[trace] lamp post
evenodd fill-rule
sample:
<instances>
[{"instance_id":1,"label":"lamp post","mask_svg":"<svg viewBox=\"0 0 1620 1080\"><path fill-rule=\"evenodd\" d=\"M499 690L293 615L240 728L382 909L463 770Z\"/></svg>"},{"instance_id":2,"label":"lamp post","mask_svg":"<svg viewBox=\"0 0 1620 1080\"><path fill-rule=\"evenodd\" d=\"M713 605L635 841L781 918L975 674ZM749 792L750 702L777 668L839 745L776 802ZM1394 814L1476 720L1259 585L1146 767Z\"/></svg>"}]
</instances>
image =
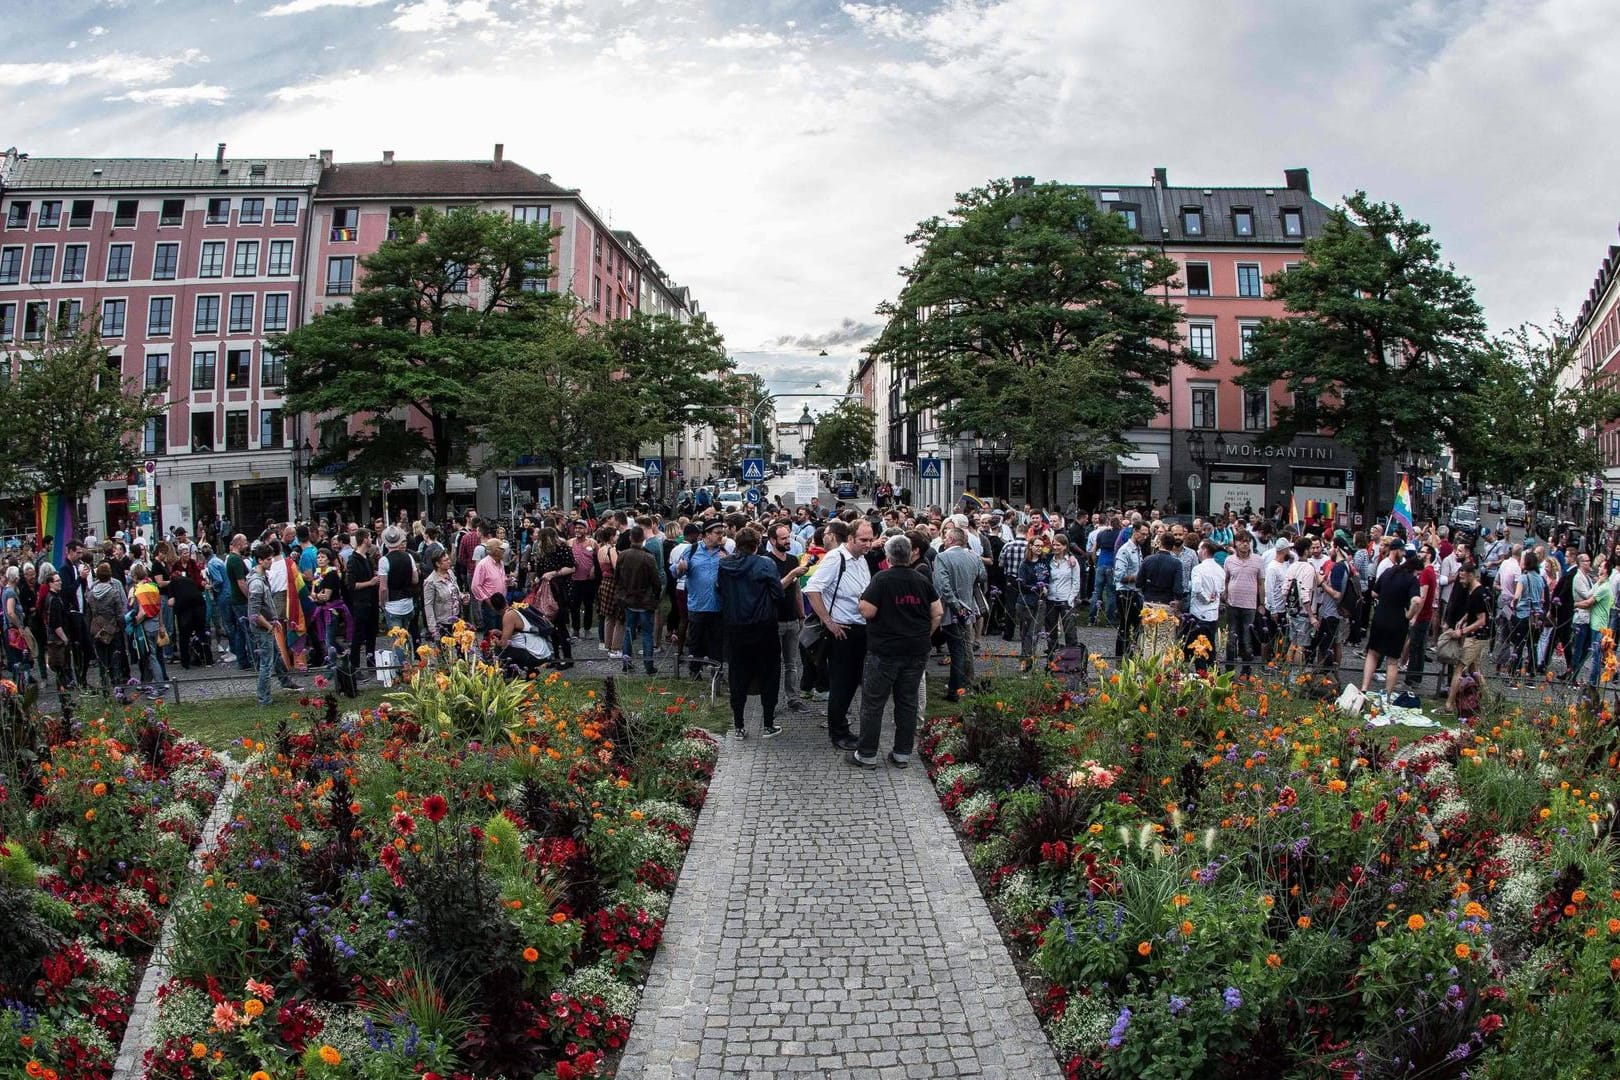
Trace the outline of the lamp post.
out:
<instances>
[{"instance_id":1,"label":"lamp post","mask_svg":"<svg viewBox=\"0 0 1620 1080\"><path fill-rule=\"evenodd\" d=\"M1198 478L1199 484L1190 484L1191 504L1191 513L1197 515L1197 491L1202 482L1202 471L1208 463L1208 459L1204 436L1201 431L1194 429L1188 433L1187 440L1189 455L1197 470L1192 475Z\"/></svg>"},{"instance_id":2,"label":"lamp post","mask_svg":"<svg viewBox=\"0 0 1620 1080\"><path fill-rule=\"evenodd\" d=\"M808 463L808 447L814 433L815 422L806 403L803 408L801 416L798 422L800 430L800 465Z\"/></svg>"}]
</instances>

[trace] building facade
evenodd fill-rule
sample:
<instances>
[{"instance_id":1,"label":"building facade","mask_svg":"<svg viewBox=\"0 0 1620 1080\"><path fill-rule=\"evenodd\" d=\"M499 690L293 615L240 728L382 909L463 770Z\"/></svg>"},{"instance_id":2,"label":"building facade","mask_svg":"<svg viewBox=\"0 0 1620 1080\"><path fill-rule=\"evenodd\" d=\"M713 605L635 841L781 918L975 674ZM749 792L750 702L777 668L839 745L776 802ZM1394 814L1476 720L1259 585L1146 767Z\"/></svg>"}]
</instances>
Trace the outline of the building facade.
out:
<instances>
[{"instance_id":1,"label":"building facade","mask_svg":"<svg viewBox=\"0 0 1620 1080\"><path fill-rule=\"evenodd\" d=\"M1579 359L1578 373L1581 378L1620 375L1620 269L1620 244L1610 244L1574 323L1575 345ZM1620 422L1591 434L1598 440L1603 466L1600 484L1594 484L1594 493L1602 504L1599 508L1610 525L1620 524Z\"/></svg>"},{"instance_id":2,"label":"building facade","mask_svg":"<svg viewBox=\"0 0 1620 1080\"><path fill-rule=\"evenodd\" d=\"M1102 210L1118 214L1149 246L1178 263L1181 273L1161 298L1180 312L1183 347L1210 362L1207 370L1179 364L1160 396L1165 408L1152 423L1127 433L1133 452L1100 466L1079 463L1059 475L1058 500L1081 507L1152 506L1187 514L1319 500L1344 507L1359 482L1352 453L1329 437L1302 435L1284 447L1260 448L1256 438L1270 429L1277 406L1288 403L1287 388L1245 389L1236 383L1251 335L1262 320L1285 314L1265 279L1301 260L1305 241L1319 235L1332 210L1312 197L1307 169L1290 169L1277 187L1171 187L1165 169L1155 169L1150 185L1078 185ZM897 485L913 487L919 502L949 504L966 491L1019 503L1030 497L1025 464L1005 442L970 437L951 439L940 430L930 410L910 410L905 402L918 374L903 365L890 365L887 380L889 474ZM1374 482L1392 486L1391 474Z\"/></svg>"},{"instance_id":3,"label":"building facade","mask_svg":"<svg viewBox=\"0 0 1620 1080\"><path fill-rule=\"evenodd\" d=\"M57 330L92 315L124 378L161 393L168 412L142 435L142 454L156 464L156 524L193 529L220 516L247 526L287 517L296 499L294 452L301 426L283 407L284 366L265 341L302 321L311 200L320 169L317 159L228 158L222 143L212 159L34 158L8 150L0 238L0 345L25 355ZM100 534L141 523L130 518L128 478L110 478L90 494L86 528Z\"/></svg>"}]
</instances>

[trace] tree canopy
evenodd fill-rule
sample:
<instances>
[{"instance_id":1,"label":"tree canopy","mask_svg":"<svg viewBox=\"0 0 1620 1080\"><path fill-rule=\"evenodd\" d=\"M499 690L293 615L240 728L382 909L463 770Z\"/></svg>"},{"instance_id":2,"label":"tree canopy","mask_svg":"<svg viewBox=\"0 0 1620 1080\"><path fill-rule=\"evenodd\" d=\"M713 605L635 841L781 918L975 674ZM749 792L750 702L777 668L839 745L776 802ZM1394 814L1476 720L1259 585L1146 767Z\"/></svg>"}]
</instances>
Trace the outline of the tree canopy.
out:
<instances>
[{"instance_id":1,"label":"tree canopy","mask_svg":"<svg viewBox=\"0 0 1620 1080\"><path fill-rule=\"evenodd\" d=\"M817 418L814 432L805 452L805 460L833 469L851 467L869 461L875 447L876 413L857 401L845 400Z\"/></svg>"},{"instance_id":2,"label":"tree canopy","mask_svg":"<svg viewBox=\"0 0 1620 1080\"><path fill-rule=\"evenodd\" d=\"M1403 452L1436 453L1463 414L1468 390L1479 377L1485 323L1470 282L1442 259L1428 226L1407 218L1396 204L1375 202L1359 190L1329 217L1320 236L1306 240L1301 263L1268 279L1274 296L1285 304L1287 316L1263 321L1252 338L1239 382L1252 388L1284 383L1294 400L1276 407L1273 426L1260 441L1280 445L1300 434L1327 430L1355 453L1364 482L1359 492L1365 512L1378 512L1367 501L1381 465Z\"/></svg>"},{"instance_id":3,"label":"tree canopy","mask_svg":"<svg viewBox=\"0 0 1620 1080\"><path fill-rule=\"evenodd\" d=\"M713 325L702 317L685 323L673 317L636 312L625 318L608 322L601 331L604 346L614 357L621 377L633 392L637 417L632 425L648 443L673 434L689 423L712 425L725 422L732 396L723 380L735 367L725 352L723 339Z\"/></svg>"},{"instance_id":4,"label":"tree canopy","mask_svg":"<svg viewBox=\"0 0 1620 1080\"><path fill-rule=\"evenodd\" d=\"M1055 468L1077 461L1103 461L1128 451L1127 431L1145 425L1166 408L1157 390L1167 385L1178 360L1207 368L1207 361L1180 353L1179 311L1152 294L1175 278L1177 263L1147 246L1119 215L1100 209L1086 189L1052 183L1019 190L999 179L958 196L948 215L926 219L906 239L922 250L901 275L904 283L898 299L877 309L888 321L870 351L878 359L917 371L917 384L908 394L908 408L932 409L945 432L1008 440L1014 450L1055 477Z\"/></svg>"},{"instance_id":5,"label":"tree canopy","mask_svg":"<svg viewBox=\"0 0 1620 1080\"><path fill-rule=\"evenodd\" d=\"M144 388L138 379L124 379L118 361L102 343L97 319L85 318L75 329L60 323L37 349L4 355L6 370L16 372L0 384L0 429L6 432L9 448L0 477L5 490L57 492L72 503L86 497L97 483L135 468L142 459L140 436L149 421L166 422L162 387Z\"/></svg>"}]
</instances>

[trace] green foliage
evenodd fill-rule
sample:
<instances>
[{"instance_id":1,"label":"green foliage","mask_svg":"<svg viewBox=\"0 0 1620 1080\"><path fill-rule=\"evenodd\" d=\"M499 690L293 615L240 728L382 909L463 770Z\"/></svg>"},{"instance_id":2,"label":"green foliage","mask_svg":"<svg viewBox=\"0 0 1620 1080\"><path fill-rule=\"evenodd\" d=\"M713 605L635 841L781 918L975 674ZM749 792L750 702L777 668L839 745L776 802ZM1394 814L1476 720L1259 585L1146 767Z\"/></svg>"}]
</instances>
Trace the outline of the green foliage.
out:
<instances>
[{"instance_id":1,"label":"green foliage","mask_svg":"<svg viewBox=\"0 0 1620 1080\"><path fill-rule=\"evenodd\" d=\"M35 898L41 894L35 886L21 887L7 880L0 880L0 925L6 928L0 936L0 987L22 988L31 986L41 961L62 942L61 936L42 915L35 903Z\"/></svg>"},{"instance_id":2,"label":"green foliage","mask_svg":"<svg viewBox=\"0 0 1620 1080\"><path fill-rule=\"evenodd\" d=\"M1443 438L1466 418L1467 393L1477 376L1485 323L1470 282L1442 259L1428 226L1405 217L1398 205L1375 202L1359 190L1328 218L1321 235L1306 241L1301 263L1268 279L1274 296L1285 304L1287 317L1264 320L1252 338L1240 384L1264 389L1282 381L1297 402L1279 405L1263 441L1280 445L1300 434L1327 430L1355 450L1363 477L1374 477L1387 461L1405 452L1437 453ZM1373 485L1361 488L1364 501Z\"/></svg>"},{"instance_id":3,"label":"green foliage","mask_svg":"<svg viewBox=\"0 0 1620 1080\"><path fill-rule=\"evenodd\" d=\"M491 816L484 824L484 862L491 872L503 880L523 879L526 869L526 861L523 854L523 841L518 827L502 812Z\"/></svg>"},{"instance_id":4,"label":"green foliage","mask_svg":"<svg viewBox=\"0 0 1620 1080\"><path fill-rule=\"evenodd\" d=\"M876 445L875 433L876 415L873 410L855 401L847 400L838 403L836 407L818 417L812 438L805 451L805 460L833 469L851 467L870 461Z\"/></svg>"},{"instance_id":5,"label":"green foliage","mask_svg":"<svg viewBox=\"0 0 1620 1080\"><path fill-rule=\"evenodd\" d=\"M611 321L595 331L615 361L620 380L626 383L638 414L631 426L649 443L675 433L688 423L715 425L725 421L731 400L725 380L735 366L725 352L723 338L706 318L701 317L685 322L666 316L636 312L625 318Z\"/></svg>"},{"instance_id":6,"label":"green foliage","mask_svg":"<svg viewBox=\"0 0 1620 1080\"><path fill-rule=\"evenodd\" d=\"M14 837L0 842L0 879L20 888L31 888L37 884L38 868L23 847L20 841Z\"/></svg>"},{"instance_id":7,"label":"green foliage","mask_svg":"<svg viewBox=\"0 0 1620 1080\"><path fill-rule=\"evenodd\" d=\"M1178 310L1153 294L1175 278L1176 263L1151 249L1116 215L1099 209L1087 190L1058 184L1042 184L1021 192L1001 179L959 195L948 216L925 219L907 239L922 249L912 265L902 270L904 284L898 299L877 309L889 321L870 351L877 358L918 372L918 385L907 394L913 408L933 408L944 431L1010 439L1015 451L1043 466L1067 465L1073 460L1102 461L1128 450L1124 432L1146 424L1165 409L1157 390L1167 384L1178 360L1206 367L1202 361L1179 354Z\"/></svg>"},{"instance_id":8,"label":"green foliage","mask_svg":"<svg viewBox=\"0 0 1620 1080\"><path fill-rule=\"evenodd\" d=\"M0 489L57 492L73 502L84 497L105 477L127 472L141 461L139 437L148 419L166 419L159 388L144 388L138 380L123 380L118 361L102 341L97 318L86 318L74 329L62 323L25 357L20 353L0 353L0 363L17 368L14 376L0 381L0 430L7 432L8 452L0 463Z\"/></svg>"}]
</instances>

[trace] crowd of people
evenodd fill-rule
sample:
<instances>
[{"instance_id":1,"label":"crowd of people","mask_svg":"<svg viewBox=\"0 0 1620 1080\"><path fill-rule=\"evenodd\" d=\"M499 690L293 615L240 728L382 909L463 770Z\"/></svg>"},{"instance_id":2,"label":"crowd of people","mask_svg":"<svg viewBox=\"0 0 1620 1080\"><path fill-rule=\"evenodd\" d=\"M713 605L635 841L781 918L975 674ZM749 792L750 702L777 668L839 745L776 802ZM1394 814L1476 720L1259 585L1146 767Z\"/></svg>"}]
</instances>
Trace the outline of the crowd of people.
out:
<instances>
[{"instance_id":1,"label":"crowd of people","mask_svg":"<svg viewBox=\"0 0 1620 1080\"><path fill-rule=\"evenodd\" d=\"M1513 678L1538 678L1560 653L1570 682L1603 678L1602 631L1619 618L1611 575L1614 552L1586 553L1576 544L1518 544L1486 528L1477 539L1432 526L1404 535L1286 526L1260 513L1171 522L1156 511L1065 514L979 505L951 515L935 507L783 506L779 499L727 514L715 503L689 514L579 508L530 513L504 524L470 514L442 525L413 520L272 524L254 538L241 534L71 541L60 566L50 564L51 538L5 553L0 603L12 680L53 679L64 692L96 682L111 695L134 683L161 689L172 668L226 663L257 672L257 700L270 704L274 683L296 689L292 674L314 667L346 679L390 678L421 644L451 640L468 626L512 670L572 667L577 651L652 674L664 655L694 678L724 671L738 736L748 696L760 696L766 738L779 733L778 712L825 701L828 737L861 765L877 764L880 716L891 698L896 714L891 764L910 760L924 668L932 651L948 662L947 695L976 687L980 638L1016 641L1023 671L1077 649L1079 625L1112 626L1116 659L1139 649L1143 623L1176 622L1200 669L1223 662L1248 675L1257 664L1282 663L1337 673L1349 650L1360 650L1363 689L1421 691L1435 649L1436 696L1465 712L1488 667Z\"/></svg>"}]
</instances>

